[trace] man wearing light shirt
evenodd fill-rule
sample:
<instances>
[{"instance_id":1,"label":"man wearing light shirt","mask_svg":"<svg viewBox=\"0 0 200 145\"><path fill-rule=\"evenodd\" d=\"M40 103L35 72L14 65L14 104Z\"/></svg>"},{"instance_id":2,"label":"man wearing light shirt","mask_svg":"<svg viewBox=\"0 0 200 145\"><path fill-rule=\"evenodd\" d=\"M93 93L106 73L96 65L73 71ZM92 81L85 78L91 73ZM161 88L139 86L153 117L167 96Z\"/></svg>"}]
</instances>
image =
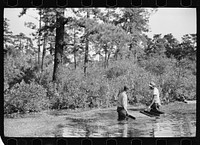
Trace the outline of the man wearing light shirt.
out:
<instances>
[{"instance_id":1,"label":"man wearing light shirt","mask_svg":"<svg viewBox=\"0 0 200 145\"><path fill-rule=\"evenodd\" d=\"M154 82L151 82L149 85L150 89L153 90L153 98L152 102L148 107L148 109L152 109L158 111L159 107L161 106L159 94L159 90L156 88L156 86Z\"/></svg>"},{"instance_id":2,"label":"man wearing light shirt","mask_svg":"<svg viewBox=\"0 0 200 145\"><path fill-rule=\"evenodd\" d=\"M117 107L118 116L118 120L125 120L126 119L127 121L128 117L127 104L127 98L128 100L127 95L126 93L128 89L125 85L122 91L123 92L120 92L118 96Z\"/></svg>"}]
</instances>

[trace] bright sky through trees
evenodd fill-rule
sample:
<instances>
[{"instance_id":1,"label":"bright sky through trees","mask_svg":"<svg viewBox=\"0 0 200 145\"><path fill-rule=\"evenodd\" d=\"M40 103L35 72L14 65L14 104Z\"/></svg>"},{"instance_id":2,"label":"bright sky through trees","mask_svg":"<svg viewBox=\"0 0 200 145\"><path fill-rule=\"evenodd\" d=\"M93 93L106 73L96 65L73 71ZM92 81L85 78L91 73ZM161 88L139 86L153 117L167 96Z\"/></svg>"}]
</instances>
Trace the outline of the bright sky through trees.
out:
<instances>
[{"instance_id":1,"label":"bright sky through trees","mask_svg":"<svg viewBox=\"0 0 200 145\"><path fill-rule=\"evenodd\" d=\"M196 33L196 9L194 8L158 8L158 11L150 17L149 24L150 28L150 32L146 33L151 39L154 34L161 34L163 35L171 33L180 41L182 36L186 34L195 33ZM21 32L28 36L33 30L24 26L24 22L33 22L37 24L38 26L38 21L33 17L37 17L37 11L35 10L28 10L27 15L25 15L20 18L18 16L22 9L18 8L7 8L5 9L4 10L4 17L8 18L10 20L9 22L11 31L15 34L19 34Z\"/></svg>"},{"instance_id":2,"label":"bright sky through trees","mask_svg":"<svg viewBox=\"0 0 200 145\"><path fill-rule=\"evenodd\" d=\"M152 31L147 34L150 38L151 37L155 34L159 34L161 33L163 35L171 33L173 34L175 38L176 38L180 41L182 36L186 34L196 33L196 9L194 8L159 8L157 12L153 15L150 18L149 24L150 26L150 31Z\"/></svg>"}]
</instances>

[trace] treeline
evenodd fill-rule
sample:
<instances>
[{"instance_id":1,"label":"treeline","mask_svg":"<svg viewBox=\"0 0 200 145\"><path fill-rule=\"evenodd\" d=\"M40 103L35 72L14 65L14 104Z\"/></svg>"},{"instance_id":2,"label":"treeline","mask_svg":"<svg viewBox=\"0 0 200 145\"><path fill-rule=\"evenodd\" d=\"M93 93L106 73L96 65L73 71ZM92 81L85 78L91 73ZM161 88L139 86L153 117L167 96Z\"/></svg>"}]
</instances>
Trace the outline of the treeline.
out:
<instances>
[{"instance_id":1,"label":"treeline","mask_svg":"<svg viewBox=\"0 0 200 145\"><path fill-rule=\"evenodd\" d=\"M162 103L167 103L175 100L183 96L187 99L196 99L196 34L188 34L183 36L181 43L171 34L167 34L163 36L156 33L152 39L145 35L148 30L148 22L150 15L156 12L156 9L133 8L111 8L107 9L99 8L38 8L34 10L38 15L38 26L30 21L24 24L35 31L32 35L34 40L22 33L18 35L13 35L9 28L9 20L4 17L4 112L8 114L16 112L26 113L24 112L40 111L44 109L57 109L107 107L114 106L116 103L115 99L119 91L123 85L127 85L130 89L129 94L129 103L148 103L151 98L148 86L149 81L154 81L160 90ZM23 9L19 16L24 16L29 9ZM37 42L37 47L33 47L33 40Z\"/></svg>"}]
</instances>

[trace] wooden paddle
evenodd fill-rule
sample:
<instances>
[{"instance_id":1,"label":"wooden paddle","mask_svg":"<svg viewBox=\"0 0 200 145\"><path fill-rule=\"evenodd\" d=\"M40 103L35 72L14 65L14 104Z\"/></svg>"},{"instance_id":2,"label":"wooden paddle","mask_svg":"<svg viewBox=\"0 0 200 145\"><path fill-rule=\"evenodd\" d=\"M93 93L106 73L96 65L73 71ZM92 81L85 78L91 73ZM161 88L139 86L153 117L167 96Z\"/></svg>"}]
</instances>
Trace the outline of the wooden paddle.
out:
<instances>
[{"instance_id":1,"label":"wooden paddle","mask_svg":"<svg viewBox=\"0 0 200 145\"><path fill-rule=\"evenodd\" d=\"M135 120L136 118L133 116L129 114L128 113L128 117L130 117L130 118Z\"/></svg>"}]
</instances>

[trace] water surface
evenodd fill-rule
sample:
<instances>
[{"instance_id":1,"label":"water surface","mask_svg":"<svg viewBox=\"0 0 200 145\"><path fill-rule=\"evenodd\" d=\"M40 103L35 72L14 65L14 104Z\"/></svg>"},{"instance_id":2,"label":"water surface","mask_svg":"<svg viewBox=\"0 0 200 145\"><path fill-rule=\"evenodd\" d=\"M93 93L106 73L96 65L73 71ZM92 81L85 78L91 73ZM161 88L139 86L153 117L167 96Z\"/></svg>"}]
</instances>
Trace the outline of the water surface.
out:
<instances>
[{"instance_id":1,"label":"water surface","mask_svg":"<svg viewBox=\"0 0 200 145\"><path fill-rule=\"evenodd\" d=\"M191 137L196 135L196 114L185 115L177 112L173 112L170 114L165 114L158 117L149 117L142 114L138 111L132 112L137 116L137 120L130 119L127 121L117 121L117 112L114 110L110 110L108 111L104 111L98 112L87 119L77 118L76 119L68 117L66 118L67 122L61 129L61 136L66 137Z\"/></svg>"}]
</instances>

